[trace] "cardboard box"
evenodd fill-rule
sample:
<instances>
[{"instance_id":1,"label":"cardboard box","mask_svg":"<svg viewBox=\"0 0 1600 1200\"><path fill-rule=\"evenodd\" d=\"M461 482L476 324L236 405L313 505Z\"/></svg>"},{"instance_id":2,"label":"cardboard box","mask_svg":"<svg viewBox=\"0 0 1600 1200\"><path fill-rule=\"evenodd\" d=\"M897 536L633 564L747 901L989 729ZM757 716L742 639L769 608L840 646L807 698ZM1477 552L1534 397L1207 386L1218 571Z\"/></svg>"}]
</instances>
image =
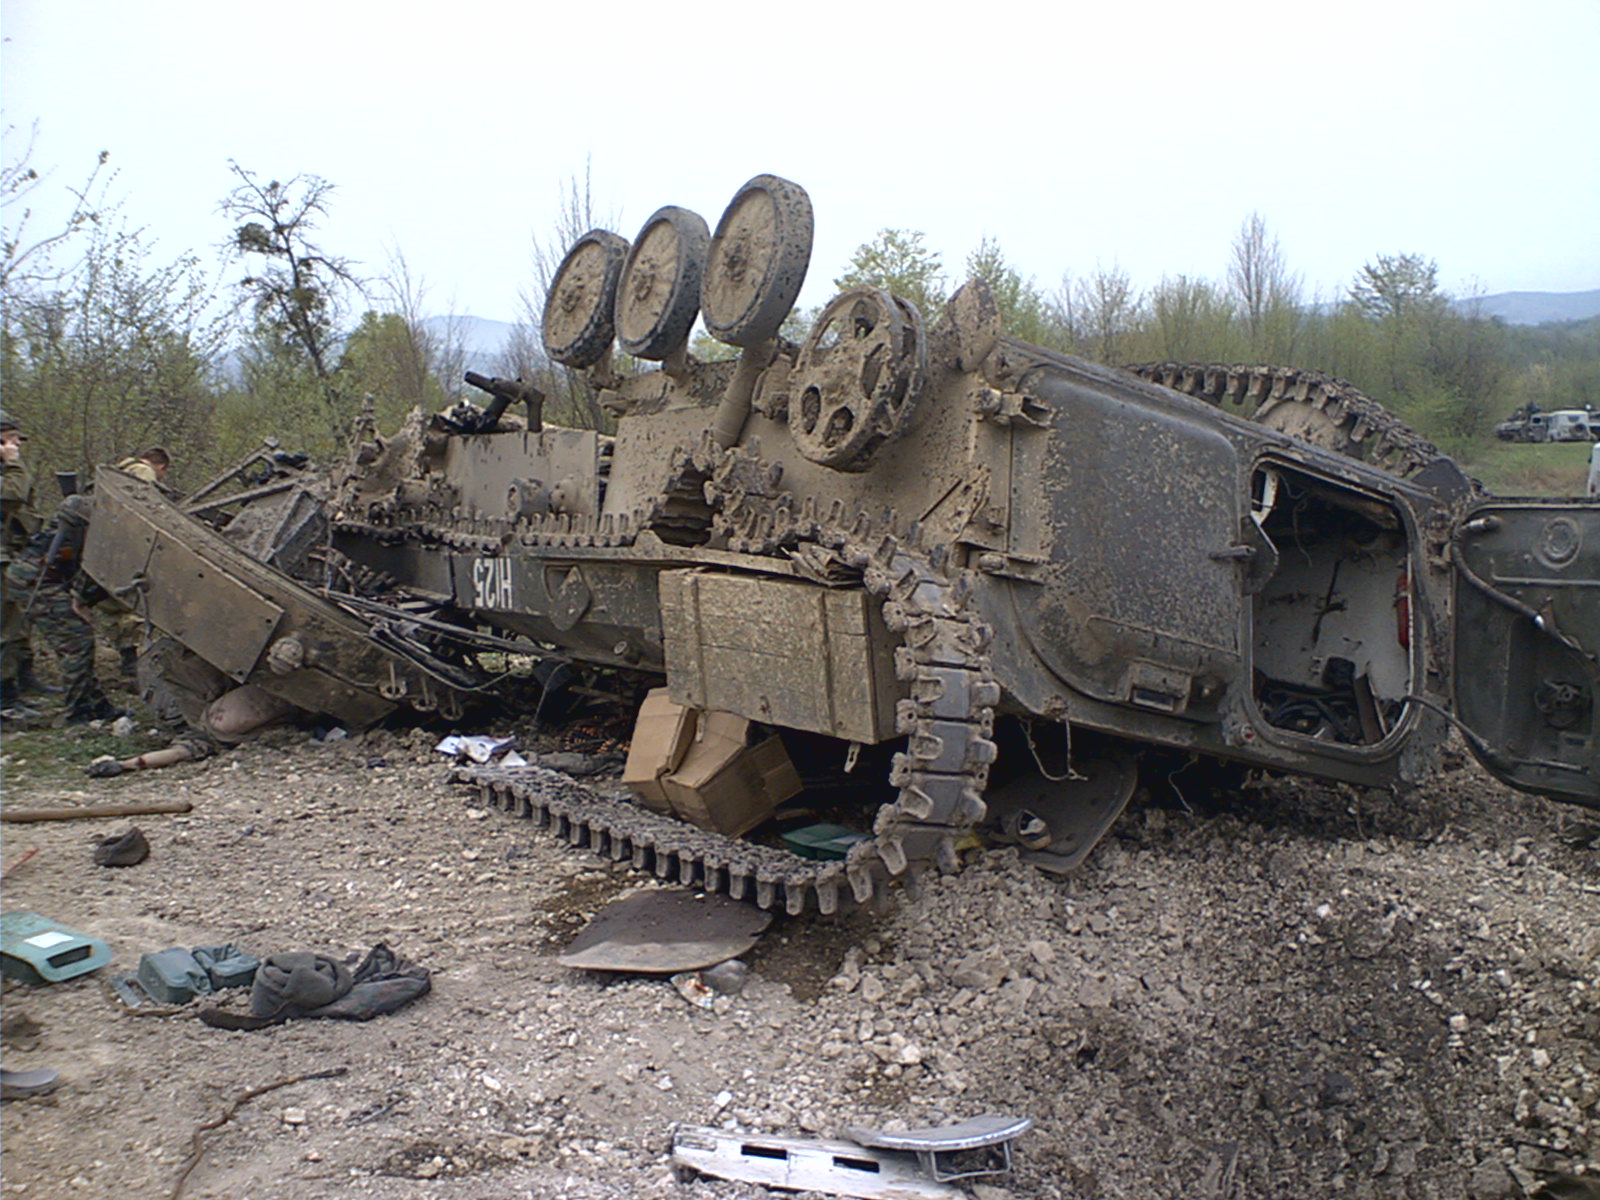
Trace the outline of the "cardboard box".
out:
<instances>
[{"instance_id":1,"label":"cardboard box","mask_svg":"<svg viewBox=\"0 0 1600 1200\"><path fill-rule=\"evenodd\" d=\"M673 810L661 782L662 778L680 765L694 740L697 725L695 710L672 702L665 687L648 692L637 717L622 780L639 797L646 807L665 814Z\"/></svg>"},{"instance_id":2,"label":"cardboard box","mask_svg":"<svg viewBox=\"0 0 1600 1200\"><path fill-rule=\"evenodd\" d=\"M701 713L695 738L677 768L660 780L674 813L698 827L730 836L739 836L760 824L784 801L801 791L801 781L779 737L773 735L753 746L748 744L749 720L726 712Z\"/></svg>"}]
</instances>

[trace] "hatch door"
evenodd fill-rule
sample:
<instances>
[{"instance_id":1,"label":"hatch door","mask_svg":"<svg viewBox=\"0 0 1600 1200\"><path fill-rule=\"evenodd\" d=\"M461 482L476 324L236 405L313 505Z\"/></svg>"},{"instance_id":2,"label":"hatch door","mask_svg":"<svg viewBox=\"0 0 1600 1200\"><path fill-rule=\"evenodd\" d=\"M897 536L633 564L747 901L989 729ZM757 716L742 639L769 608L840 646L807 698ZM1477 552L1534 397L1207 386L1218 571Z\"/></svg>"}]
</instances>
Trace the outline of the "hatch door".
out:
<instances>
[{"instance_id":1,"label":"hatch door","mask_svg":"<svg viewBox=\"0 0 1600 1200\"><path fill-rule=\"evenodd\" d=\"M1473 749L1492 774L1515 787L1600 809L1600 503L1493 500L1475 508L1456 530L1451 552L1455 573L1455 705Z\"/></svg>"}]
</instances>

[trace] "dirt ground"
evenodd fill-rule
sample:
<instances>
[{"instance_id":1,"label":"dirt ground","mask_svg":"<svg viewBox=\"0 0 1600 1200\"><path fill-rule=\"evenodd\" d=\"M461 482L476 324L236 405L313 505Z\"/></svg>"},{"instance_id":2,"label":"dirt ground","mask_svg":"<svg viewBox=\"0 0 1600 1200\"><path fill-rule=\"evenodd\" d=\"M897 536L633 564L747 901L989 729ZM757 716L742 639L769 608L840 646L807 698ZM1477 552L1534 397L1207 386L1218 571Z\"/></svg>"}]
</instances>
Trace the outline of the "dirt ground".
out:
<instances>
[{"instance_id":1,"label":"dirt ground","mask_svg":"<svg viewBox=\"0 0 1600 1200\"><path fill-rule=\"evenodd\" d=\"M6 806L187 798L192 813L138 819L153 853L136 868L97 868L92 848L128 821L4 825L4 862L38 851L5 879L4 902L104 938L117 953L112 969L51 986L5 985L6 1067L56 1067L63 1083L52 1095L3 1105L3 1193L29 1197L169 1198L199 1131L245 1092L311 1072L342 1071L261 1094L206 1134L182 1195L221 1198L759 1197L751 1184L674 1180L667 1153L674 1123L830 1137L845 1123L940 1124L988 1111L1032 1116L1014 1172L973 1191L982 1198L1385 1197L1491 1200L1529 1195L1560 1173L1600 1185L1600 827L1597 814L1508 793L1455 754L1433 786L1403 799L1289 782L1227 796L1141 797L1079 874L1061 881L1019 864L1011 850L974 851L965 870L848 918L778 918L751 954L748 986L710 1011L691 1006L661 978L591 975L560 967L553 957L600 905L654 880L572 851L450 781L433 732L403 729L325 743L292 731L202 762L99 782L83 777L80 763L112 739L102 731L7 734L3 763ZM231 943L260 956L291 949L356 954L380 941L434 972L431 995L367 1023L303 1020L253 1032L222 1032L182 1013L135 1016L107 994L100 976L134 969L144 951Z\"/></svg>"}]
</instances>

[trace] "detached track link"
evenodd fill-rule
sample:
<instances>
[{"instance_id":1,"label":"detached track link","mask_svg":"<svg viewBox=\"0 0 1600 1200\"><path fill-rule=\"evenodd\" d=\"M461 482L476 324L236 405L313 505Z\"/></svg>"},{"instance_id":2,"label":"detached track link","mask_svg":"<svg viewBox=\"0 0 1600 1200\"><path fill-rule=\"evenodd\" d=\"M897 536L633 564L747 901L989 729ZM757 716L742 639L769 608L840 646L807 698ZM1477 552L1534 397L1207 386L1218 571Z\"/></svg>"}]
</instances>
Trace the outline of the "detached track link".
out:
<instances>
[{"instance_id":1,"label":"detached track link","mask_svg":"<svg viewBox=\"0 0 1600 1200\"><path fill-rule=\"evenodd\" d=\"M825 914L837 911L844 887L857 902L868 901L887 879L932 866L953 871L959 864L955 842L985 816L982 795L994 757L993 713L1000 691L984 653L993 632L975 616L968 577L921 552L916 527L897 537L893 513L876 522L862 512L850 528L827 526L816 530L814 539L860 570L867 590L882 601L886 625L903 640L895 653L896 673L908 686L908 697L897 704L896 729L907 737L907 748L894 756L890 782L899 789L896 799L878 809L871 838L854 845L843 862L812 862L786 852L705 831L616 797L598 793L544 768L463 767L456 777L479 786L486 804L533 819L576 845L678 882L798 914L812 901Z\"/></svg>"},{"instance_id":2,"label":"detached track link","mask_svg":"<svg viewBox=\"0 0 1600 1200\"><path fill-rule=\"evenodd\" d=\"M1322 411L1334 424L1336 432L1332 443L1317 442L1320 446L1370 463L1404 479L1446 455L1374 400L1346 382L1317 371L1282 367L1212 364L1150 363L1130 366L1124 369L1146 380L1226 409L1249 409L1252 416L1263 416L1282 403L1302 403Z\"/></svg>"}]
</instances>

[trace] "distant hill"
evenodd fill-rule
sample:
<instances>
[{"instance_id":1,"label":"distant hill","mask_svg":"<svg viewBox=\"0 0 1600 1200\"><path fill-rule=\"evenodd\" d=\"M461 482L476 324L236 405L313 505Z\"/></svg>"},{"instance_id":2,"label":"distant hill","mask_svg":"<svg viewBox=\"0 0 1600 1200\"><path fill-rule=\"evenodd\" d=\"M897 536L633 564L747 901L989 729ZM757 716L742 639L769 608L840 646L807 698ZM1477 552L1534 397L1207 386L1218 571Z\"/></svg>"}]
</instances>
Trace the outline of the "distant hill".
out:
<instances>
[{"instance_id":1,"label":"distant hill","mask_svg":"<svg viewBox=\"0 0 1600 1200\"><path fill-rule=\"evenodd\" d=\"M478 373L492 376L501 370L500 359L515 326L510 322L488 319L467 315L452 316L439 316L424 318L420 323L425 329L442 337L459 338L466 350L466 368Z\"/></svg>"},{"instance_id":2,"label":"distant hill","mask_svg":"<svg viewBox=\"0 0 1600 1200\"><path fill-rule=\"evenodd\" d=\"M1473 310L1485 316L1498 318L1510 325L1533 325L1586 320L1600 315L1600 289L1581 292L1562 293L1542 292L1505 292L1457 302L1458 310Z\"/></svg>"}]
</instances>

